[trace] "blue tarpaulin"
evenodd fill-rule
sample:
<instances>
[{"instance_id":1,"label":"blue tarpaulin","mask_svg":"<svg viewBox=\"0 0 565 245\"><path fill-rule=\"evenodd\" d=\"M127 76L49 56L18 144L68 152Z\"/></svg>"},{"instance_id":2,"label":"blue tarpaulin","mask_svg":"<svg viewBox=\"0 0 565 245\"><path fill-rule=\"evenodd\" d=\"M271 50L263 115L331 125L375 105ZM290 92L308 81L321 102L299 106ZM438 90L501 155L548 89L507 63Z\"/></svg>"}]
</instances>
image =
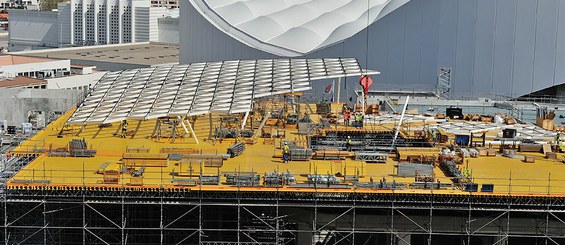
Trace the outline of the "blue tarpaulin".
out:
<instances>
[{"instance_id":1,"label":"blue tarpaulin","mask_svg":"<svg viewBox=\"0 0 565 245\"><path fill-rule=\"evenodd\" d=\"M469 143L470 137L467 135L456 135L456 144L459 145L469 145Z\"/></svg>"}]
</instances>

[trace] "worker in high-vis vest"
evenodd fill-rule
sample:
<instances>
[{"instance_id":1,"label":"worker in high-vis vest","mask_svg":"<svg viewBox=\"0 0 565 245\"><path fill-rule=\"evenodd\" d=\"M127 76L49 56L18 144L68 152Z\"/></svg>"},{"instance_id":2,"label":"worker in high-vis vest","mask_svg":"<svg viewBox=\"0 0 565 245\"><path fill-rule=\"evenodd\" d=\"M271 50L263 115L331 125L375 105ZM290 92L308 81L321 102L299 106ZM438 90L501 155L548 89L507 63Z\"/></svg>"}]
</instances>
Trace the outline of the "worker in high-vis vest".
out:
<instances>
[{"instance_id":1,"label":"worker in high-vis vest","mask_svg":"<svg viewBox=\"0 0 565 245\"><path fill-rule=\"evenodd\" d=\"M360 113L356 113L355 116L355 121L356 127L360 127L361 125L361 117Z\"/></svg>"},{"instance_id":2,"label":"worker in high-vis vest","mask_svg":"<svg viewBox=\"0 0 565 245\"><path fill-rule=\"evenodd\" d=\"M351 147L352 144L350 143L352 143L351 138L350 136L347 136L346 143L346 147L347 151L351 151L352 148Z\"/></svg>"},{"instance_id":3,"label":"worker in high-vis vest","mask_svg":"<svg viewBox=\"0 0 565 245\"><path fill-rule=\"evenodd\" d=\"M124 138L126 137L127 129L128 125L127 120L123 120L122 127L122 137Z\"/></svg>"},{"instance_id":4,"label":"worker in high-vis vest","mask_svg":"<svg viewBox=\"0 0 565 245\"><path fill-rule=\"evenodd\" d=\"M288 163L289 159L289 152L290 150L287 142L284 142L283 151L283 159L284 163Z\"/></svg>"}]
</instances>

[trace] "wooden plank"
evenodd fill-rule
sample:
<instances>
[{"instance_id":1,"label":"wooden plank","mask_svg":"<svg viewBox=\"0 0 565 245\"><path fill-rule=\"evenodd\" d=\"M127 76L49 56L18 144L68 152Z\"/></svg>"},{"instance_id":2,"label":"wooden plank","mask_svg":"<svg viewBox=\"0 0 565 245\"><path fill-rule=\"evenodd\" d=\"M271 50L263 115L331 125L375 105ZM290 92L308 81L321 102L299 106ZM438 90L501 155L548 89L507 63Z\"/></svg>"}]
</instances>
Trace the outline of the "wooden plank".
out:
<instances>
[{"instance_id":1,"label":"wooden plank","mask_svg":"<svg viewBox=\"0 0 565 245\"><path fill-rule=\"evenodd\" d=\"M545 155L547 155L547 154L552 152L551 146L548 144L544 144L542 148L544 156Z\"/></svg>"},{"instance_id":2,"label":"wooden plank","mask_svg":"<svg viewBox=\"0 0 565 245\"><path fill-rule=\"evenodd\" d=\"M147 160L151 159L158 160L164 160L168 159L168 154L156 154L138 153L124 153L122 156L123 159L142 159Z\"/></svg>"}]
</instances>

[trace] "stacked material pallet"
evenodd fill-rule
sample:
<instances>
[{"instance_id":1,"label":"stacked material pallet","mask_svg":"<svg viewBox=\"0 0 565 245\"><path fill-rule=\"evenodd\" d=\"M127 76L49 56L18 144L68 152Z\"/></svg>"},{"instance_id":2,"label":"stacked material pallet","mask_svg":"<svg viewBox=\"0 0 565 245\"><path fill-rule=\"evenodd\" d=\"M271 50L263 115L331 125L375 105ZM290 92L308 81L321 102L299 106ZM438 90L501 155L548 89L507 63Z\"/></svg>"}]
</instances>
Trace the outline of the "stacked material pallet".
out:
<instances>
[{"instance_id":1,"label":"stacked material pallet","mask_svg":"<svg viewBox=\"0 0 565 245\"><path fill-rule=\"evenodd\" d=\"M122 157L122 161L125 167L164 167L168 166L168 154L156 154L136 153L124 153Z\"/></svg>"},{"instance_id":2,"label":"stacked material pallet","mask_svg":"<svg viewBox=\"0 0 565 245\"><path fill-rule=\"evenodd\" d=\"M496 156L496 150L494 149L489 148L488 150L487 148L487 156L491 156L492 157Z\"/></svg>"},{"instance_id":3,"label":"stacked material pallet","mask_svg":"<svg viewBox=\"0 0 565 245\"><path fill-rule=\"evenodd\" d=\"M307 149L303 147L294 146L296 147L291 147L290 150L289 154L290 156L290 160L295 161L305 161L311 158L312 156L312 151L311 149Z\"/></svg>"},{"instance_id":4,"label":"stacked material pallet","mask_svg":"<svg viewBox=\"0 0 565 245\"><path fill-rule=\"evenodd\" d=\"M149 153L150 148L140 147L127 147L126 149L126 153Z\"/></svg>"},{"instance_id":5,"label":"stacked material pallet","mask_svg":"<svg viewBox=\"0 0 565 245\"><path fill-rule=\"evenodd\" d=\"M190 154L186 155L182 155L181 160L180 158L180 163L189 163L202 162L205 167L223 167L223 160L228 158L226 157L230 155L216 154Z\"/></svg>"},{"instance_id":6,"label":"stacked material pallet","mask_svg":"<svg viewBox=\"0 0 565 245\"><path fill-rule=\"evenodd\" d=\"M548 152L547 151L546 156L547 159L551 159L556 160L558 158L556 153L554 152Z\"/></svg>"},{"instance_id":7,"label":"stacked material pallet","mask_svg":"<svg viewBox=\"0 0 565 245\"><path fill-rule=\"evenodd\" d=\"M535 157L533 156L524 156L524 160L523 161L527 163L534 163L535 161Z\"/></svg>"},{"instance_id":8,"label":"stacked material pallet","mask_svg":"<svg viewBox=\"0 0 565 245\"><path fill-rule=\"evenodd\" d=\"M118 164L114 163L110 164L111 165L106 166L103 172L103 183L106 184L118 184L120 177L120 167Z\"/></svg>"},{"instance_id":9,"label":"stacked material pallet","mask_svg":"<svg viewBox=\"0 0 565 245\"><path fill-rule=\"evenodd\" d=\"M307 178L309 183L324 184L329 184L327 185L335 184L339 184L340 182L341 181L334 176L332 175L308 175Z\"/></svg>"},{"instance_id":10,"label":"stacked material pallet","mask_svg":"<svg viewBox=\"0 0 565 245\"><path fill-rule=\"evenodd\" d=\"M474 158L477 158L479 156L479 152L474 148L470 148L469 151L470 156Z\"/></svg>"},{"instance_id":11,"label":"stacked material pallet","mask_svg":"<svg viewBox=\"0 0 565 245\"><path fill-rule=\"evenodd\" d=\"M160 153L171 154L196 154L200 153L200 151L195 149L189 148L162 148L160 151Z\"/></svg>"},{"instance_id":12,"label":"stacked material pallet","mask_svg":"<svg viewBox=\"0 0 565 245\"><path fill-rule=\"evenodd\" d=\"M260 184L260 175L259 175L254 172L249 172L245 173L231 173L225 174L226 179L226 183L229 185L238 186L256 186Z\"/></svg>"},{"instance_id":13,"label":"stacked material pallet","mask_svg":"<svg viewBox=\"0 0 565 245\"><path fill-rule=\"evenodd\" d=\"M198 178L186 178L174 176L171 181L176 184L174 185L181 186L187 186L206 185L218 185L220 182L220 176L218 175L204 175Z\"/></svg>"},{"instance_id":14,"label":"stacked material pallet","mask_svg":"<svg viewBox=\"0 0 565 245\"><path fill-rule=\"evenodd\" d=\"M503 151L503 155L512 155L516 154L516 151L513 149L504 149Z\"/></svg>"},{"instance_id":15,"label":"stacked material pallet","mask_svg":"<svg viewBox=\"0 0 565 245\"><path fill-rule=\"evenodd\" d=\"M350 153L346 151L332 150L327 149L323 149L315 152L314 157L314 159L329 160L344 160L346 156L350 155L348 154Z\"/></svg>"},{"instance_id":16,"label":"stacked material pallet","mask_svg":"<svg viewBox=\"0 0 565 245\"><path fill-rule=\"evenodd\" d=\"M399 160L403 161L407 161L409 156L419 155L420 156L432 156L430 157L436 156L440 154L440 149L435 147L397 147L398 154L399 156Z\"/></svg>"},{"instance_id":17,"label":"stacked material pallet","mask_svg":"<svg viewBox=\"0 0 565 245\"><path fill-rule=\"evenodd\" d=\"M227 154L229 154L231 158L241 155L245 149L245 144L241 142L239 142L234 144L227 149Z\"/></svg>"},{"instance_id":18,"label":"stacked material pallet","mask_svg":"<svg viewBox=\"0 0 565 245\"><path fill-rule=\"evenodd\" d=\"M386 163L386 162L388 159L388 154L386 153L372 152L357 152L355 155L355 160L360 161L364 161L370 163Z\"/></svg>"},{"instance_id":19,"label":"stacked material pallet","mask_svg":"<svg viewBox=\"0 0 565 245\"><path fill-rule=\"evenodd\" d=\"M461 152L461 156L464 158L469 158L471 156L469 150L468 150L464 148L463 148L459 151Z\"/></svg>"},{"instance_id":20,"label":"stacked material pallet","mask_svg":"<svg viewBox=\"0 0 565 245\"><path fill-rule=\"evenodd\" d=\"M519 145L519 151L522 152L541 152L543 147L541 144L527 143L523 143Z\"/></svg>"},{"instance_id":21,"label":"stacked material pallet","mask_svg":"<svg viewBox=\"0 0 565 245\"><path fill-rule=\"evenodd\" d=\"M295 183L296 181L294 175L293 175L289 172L283 173L279 173L275 172L273 173L269 173L265 174L265 185L270 186L277 186L290 185Z\"/></svg>"},{"instance_id":22,"label":"stacked material pallet","mask_svg":"<svg viewBox=\"0 0 565 245\"><path fill-rule=\"evenodd\" d=\"M399 164L398 165L398 176L405 177L412 177L418 175L428 176L432 176L433 174L433 169L434 169L433 165L427 164L419 164L405 163L401 163Z\"/></svg>"},{"instance_id":23,"label":"stacked material pallet","mask_svg":"<svg viewBox=\"0 0 565 245\"><path fill-rule=\"evenodd\" d=\"M488 155L487 148L479 147L481 148L476 148L477 152L478 152L478 156L486 156Z\"/></svg>"},{"instance_id":24,"label":"stacked material pallet","mask_svg":"<svg viewBox=\"0 0 565 245\"><path fill-rule=\"evenodd\" d=\"M69 142L69 151L71 156L76 157L92 157L96 154L96 150L88 150L86 141L84 139L80 140L74 139Z\"/></svg>"},{"instance_id":25,"label":"stacked material pallet","mask_svg":"<svg viewBox=\"0 0 565 245\"><path fill-rule=\"evenodd\" d=\"M457 168L456 164L452 161L444 160L441 166L442 169L445 173L447 177L462 178L463 176L459 169Z\"/></svg>"},{"instance_id":26,"label":"stacked material pallet","mask_svg":"<svg viewBox=\"0 0 565 245\"><path fill-rule=\"evenodd\" d=\"M298 134L301 135L306 135L312 133L314 129L314 125L311 123L303 122L299 122L297 126L298 130Z\"/></svg>"},{"instance_id":27,"label":"stacked material pallet","mask_svg":"<svg viewBox=\"0 0 565 245\"><path fill-rule=\"evenodd\" d=\"M82 140L72 139L69 143L69 148L70 150L79 149L86 149L87 147L86 141L83 138Z\"/></svg>"},{"instance_id":28,"label":"stacked material pallet","mask_svg":"<svg viewBox=\"0 0 565 245\"><path fill-rule=\"evenodd\" d=\"M220 182L220 176L218 175L205 175L207 176L202 176L200 179L200 183L204 185L218 185Z\"/></svg>"},{"instance_id":29,"label":"stacked material pallet","mask_svg":"<svg viewBox=\"0 0 565 245\"><path fill-rule=\"evenodd\" d=\"M103 162L105 163L101 164L96 172L96 174L104 174L105 169L112 163L110 162Z\"/></svg>"}]
</instances>

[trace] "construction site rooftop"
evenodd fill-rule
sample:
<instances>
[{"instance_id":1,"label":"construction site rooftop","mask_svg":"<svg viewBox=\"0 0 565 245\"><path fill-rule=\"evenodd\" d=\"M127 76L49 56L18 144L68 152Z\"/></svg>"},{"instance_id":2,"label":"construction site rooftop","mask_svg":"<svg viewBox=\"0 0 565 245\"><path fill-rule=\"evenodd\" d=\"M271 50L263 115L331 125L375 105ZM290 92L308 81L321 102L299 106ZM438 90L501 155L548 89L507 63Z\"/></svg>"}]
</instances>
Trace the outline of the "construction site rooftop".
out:
<instances>
[{"instance_id":1,"label":"construction site rooftop","mask_svg":"<svg viewBox=\"0 0 565 245\"><path fill-rule=\"evenodd\" d=\"M38 156L7 182L7 189L35 189L144 190L148 191L167 190L173 191L206 190L214 191L241 190L265 192L281 191L296 192L349 192L427 194L448 194L561 196L565 194L565 174L562 153L551 153L550 143L556 134L537 127L517 124L493 126L492 122L472 122L460 120L447 120L421 116L406 116L395 151L367 151L367 144L373 144L376 149L387 149L382 144L390 146L399 115L366 115L363 127L345 126L343 119L327 120L325 114L317 114L318 108L312 104L299 104L298 110L308 113L311 123L288 123L276 115L268 116L257 111L251 114L241 130L243 114L220 115L215 113L188 117L184 120L169 117L147 120L131 120L109 124L91 125L65 125L74 110L69 112L11 152L11 158ZM518 135L511 139L503 140L503 129L519 129ZM479 129L471 138L460 139L459 130L473 131ZM282 157L287 145L291 145L289 161L285 163ZM468 146L455 147L463 139ZM264 103L272 106L278 103Z\"/></svg>"}]
</instances>

